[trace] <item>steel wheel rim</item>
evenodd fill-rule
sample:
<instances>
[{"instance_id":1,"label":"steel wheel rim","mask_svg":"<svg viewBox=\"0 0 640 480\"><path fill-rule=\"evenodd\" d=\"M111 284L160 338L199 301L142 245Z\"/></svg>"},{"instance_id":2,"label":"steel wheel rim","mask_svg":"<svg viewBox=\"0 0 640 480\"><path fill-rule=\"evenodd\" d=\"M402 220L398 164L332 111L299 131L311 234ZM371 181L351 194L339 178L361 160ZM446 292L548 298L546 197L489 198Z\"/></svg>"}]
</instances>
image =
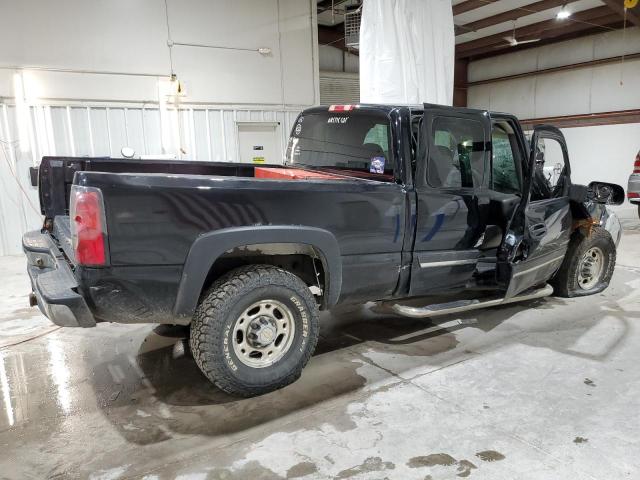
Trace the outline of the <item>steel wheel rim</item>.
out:
<instances>
[{"instance_id":1,"label":"steel wheel rim","mask_svg":"<svg viewBox=\"0 0 640 480\"><path fill-rule=\"evenodd\" d=\"M284 357L291 347L295 334L295 324L293 314L289 307L278 301L269 299L255 302L243 311L234 324L233 329L233 335L231 339L235 355L241 363L252 368L263 368L272 365Z\"/></svg>"},{"instance_id":2,"label":"steel wheel rim","mask_svg":"<svg viewBox=\"0 0 640 480\"><path fill-rule=\"evenodd\" d=\"M597 247L592 247L583 255L578 270L578 285L584 290L589 290L595 287L600 282L600 277L604 267L604 255L601 249Z\"/></svg>"}]
</instances>

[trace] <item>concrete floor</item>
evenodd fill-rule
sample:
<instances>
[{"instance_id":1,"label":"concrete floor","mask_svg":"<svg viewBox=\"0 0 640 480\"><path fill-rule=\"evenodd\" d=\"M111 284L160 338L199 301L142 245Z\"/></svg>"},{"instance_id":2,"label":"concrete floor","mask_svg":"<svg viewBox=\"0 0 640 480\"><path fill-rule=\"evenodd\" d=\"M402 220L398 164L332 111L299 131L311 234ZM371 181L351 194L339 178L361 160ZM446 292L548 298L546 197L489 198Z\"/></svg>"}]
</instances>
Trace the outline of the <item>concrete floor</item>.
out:
<instances>
[{"instance_id":1,"label":"concrete floor","mask_svg":"<svg viewBox=\"0 0 640 480\"><path fill-rule=\"evenodd\" d=\"M228 397L209 384L183 350L182 331L150 326L101 325L88 330L56 328L25 303L29 288L22 257L0 258L0 270L4 274L0 307L0 478L25 478L270 479L274 478L337 479L601 479L640 478L640 370L640 329L636 323L640 314L640 223L630 209L612 286L601 295L573 300L554 298L424 322L377 315L366 309L323 317L323 331L317 352L297 383L283 390L250 400Z\"/></svg>"}]
</instances>

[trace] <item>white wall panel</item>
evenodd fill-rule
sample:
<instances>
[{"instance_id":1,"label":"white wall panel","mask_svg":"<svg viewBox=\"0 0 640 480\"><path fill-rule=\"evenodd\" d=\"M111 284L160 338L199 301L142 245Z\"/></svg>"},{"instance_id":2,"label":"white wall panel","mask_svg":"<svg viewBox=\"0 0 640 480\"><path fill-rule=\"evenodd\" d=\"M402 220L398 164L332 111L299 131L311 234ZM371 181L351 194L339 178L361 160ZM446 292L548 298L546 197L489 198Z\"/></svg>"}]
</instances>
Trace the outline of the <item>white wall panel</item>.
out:
<instances>
[{"instance_id":1,"label":"white wall panel","mask_svg":"<svg viewBox=\"0 0 640 480\"><path fill-rule=\"evenodd\" d=\"M520 118L531 118L535 111L535 78L521 78L505 82L498 82L470 88L469 91L468 103L470 107L487 109L497 111L513 113Z\"/></svg>"},{"instance_id":2,"label":"white wall panel","mask_svg":"<svg viewBox=\"0 0 640 480\"><path fill-rule=\"evenodd\" d=\"M640 108L640 91L637 87L637 80L640 76L640 59L625 60L624 66L618 63L538 75L534 74L520 78L489 83L470 87L468 91L468 103L470 107L513 112L523 119L528 119L604 112L636 109Z\"/></svg>"},{"instance_id":3,"label":"white wall panel","mask_svg":"<svg viewBox=\"0 0 640 480\"><path fill-rule=\"evenodd\" d=\"M587 184L593 180L598 180L616 183L623 186L626 191L628 178L632 171L634 159L640 148L640 123L634 124L610 125L569 128L562 129L568 145L572 170L572 178L576 183Z\"/></svg>"},{"instance_id":4,"label":"white wall panel","mask_svg":"<svg viewBox=\"0 0 640 480\"><path fill-rule=\"evenodd\" d=\"M527 53L537 60L537 70L541 70L563 66L569 63L578 63L593 60L594 56L594 51L593 40L590 41L583 38L580 38L564 42L560 45L556 44L547 45L533 50L526 50L522 53ZM568 57L568 52L572 53Z\"/></svg>"},{"instance_id":5,"label":"white wall panel","mask_svg":"<svg viewBox=\"0 0 640 480\"><path fill-rule=\"evenodd\" d=\"M188 100L195 102L227 103L250 104L254 103L265 104L279 104L283 103L278 52L272 53L278 61L274 61L273 57L263 56L255 52L243 51L185 47L175 47L174 66L177 72L198 72L179 76L185 80ZM225 68L224 65L232 65L234 68ZM185 50L190 50L188 55L184 55Z\"/></svg>"},{"instance_id":6,"label":"white wall panel","mask_svg":"<svg viewBox=\"0 0 640 480\"><path fill-rule=\"evenodd\" d=\"M223 1L199 0L168 0L171 35L174 41L200 43L230 47L247 48L255 48L259 46L277 48L278 36L278 28L277 0L245 0Z\"/></svg>"},{"instance_id":7,"label":"white wall panel","mask_svg":"<svg viewBox=\"0 0 640 480\"><path fill-rule=\"evenodd\" d=\"M308 1L292 0L280 0L278 9L279 16L280 52L282 60L282 74L284 102L291 105L304 105L313 104L317 102L318 87L317 44L315 23L313 19L315 12L315 2L313 2L314 8L312 12Z\"/></svg>"},{"instance_id":8,"label":"white wall panel","mask_svg":"<svg viewBox=\"0 0 640 480\"><path fill-rule=\"evenodd\" d=\"M483 85L478 85L468 89L467 94L467 102L469 106L474 106L477 108L490 109L491 103L491 94L492 84L487 84Z\"/></svg>"},{"instance_id":9,"label":"white wall panel","mask_svg":"<svg viewBox=\"0 0 640 480\"><path fill-rule=\"evenodd\" d=\"M107 1L91 0L66 0L62 3L43 0L0 0L0 39L0 59L4 65L33 65L112 70L133 72L146 71L166 71L168 63L166 40L166 22L163 2L156 0L111 0Z\"/></svg>"},{"instance_id":10,"label":"white wall panel","mask_svg":"<svg viewBox=\"0 0 640 480\"><path fill-rule=\"evenodd\" d=\"M124 75L103 75L27 70L22 72L25 91L29 97L43 99L80 99L92 101L158 102L158 77L151 77ZM0 76L4 72L13 75L17 70L0 70ZM4 96L13 97L13 88ZM3 36L0 32L0 40Z\"/></svg>"},{"instance_id":11,"label":"white wall panel","mask_svg":"<svg viewBox=\"0 0 640 480\"><path fill-rule=\"evenodd\" d=\"M359 56L355 55L332 46L324 45L319 46L319 70L325 72L334 72L359 73Z\"/></svg>"},{"instance_id":12,"label":"white wall panel","mask_svg":"<svg viewBox=\"0 0 640 480\"><path fill-rule=\"evenodd\" d=\"M592 69L593 75L593 79L591 93L591 112L615 111L620 110L640 109L640 60L626 61L624 65L618 64L595 67Z\"/></svg>"},{"instance_id":13,"label":"white wall panel","mask_svg":"<svg viewBox=\"0 0 640 480\"><path fill-rule=\"evenodd\" d=\"M189 101L198 103L311 105L317 102L317 72L313 0L168 0L169 38L164 0L115 0L106 2L99 0L69 0L62 3L43 0L27 0L19 2L0 0L0 67L38 67L77 71L72 73L31 70L25 77L27 90L37 98L66 100L72 99L143 102L157 100L157 79L171 74L168 40L175 42L172 51L174 71L187 86ZM0 96L11 96L11 79L0 69ZM93 71L128 73L133 75L96 75L82 72ZM262 47L270 48L271 54L263 55L255 50ZM218 48L184 46L177 43L188 43Z\"/></svg>"},{"instance_id":14,"label":"white wall panel","mask_svg":"<svg viewBox=\"0 0 640 480\"><path fill-rule=\"evenodd\" d=\"M320 71L340 72L344 71L343 52L340 49L327 45L321 45L319 48L319 67Z\"/></svg>"},{"instance_id":15,"label":"white wall panel","mask_svg":"<svg viewBox=\"0 0 640 480\"><path fill-rule=\"evenodd\" d=\"M609 32L593 36L594 58L597 59L608 58L620 55L624 52L626 54L640 52L640 28L637 27L627 28L626 34L619 30L613 32Z\"/></svg>"},{"instance_id":16,"label":"white wall panel","mask_svg":"<svg viewBox=\"0 0 640 480\"><path fill-rule=\"evenodd\" d=\"M544 75L532 76L531 80L536 82L535 97L535 110L532 115L524 118L537 118L578 114L590 112L590 98L592 73L590 69L578 69L580 70L565 71Z\"/></svg>"},{"instance_id":17,"label":"white wall panel","mask_svg":"<svg viewBox=\"0 0 640 480\"><path fill-rule=\"evenodd\" d=\"M471 62L468 67L468 81L473 82L480 81L489 78L496 78L518 74L527 71L536 71L538 62L536 55L531 54L531 50L523 50L499 56ZM500 57L500 61L495 60Z\"/></svg>"},{"instance_id":18,"label":"white wall panel","mask_svg":"<svg viewBox=\"0 0 640 480\"><path fill-rule=\"evenodd\" d=\"M539 70L598 59L615 57L624 53L640 53L640 27L627 28L626 39L621 30L585 37L578 39L515 52L488 58L470 63L468 73L470 83L495 78L526 73L532 73Z\"/></svg>"}]
</instances>

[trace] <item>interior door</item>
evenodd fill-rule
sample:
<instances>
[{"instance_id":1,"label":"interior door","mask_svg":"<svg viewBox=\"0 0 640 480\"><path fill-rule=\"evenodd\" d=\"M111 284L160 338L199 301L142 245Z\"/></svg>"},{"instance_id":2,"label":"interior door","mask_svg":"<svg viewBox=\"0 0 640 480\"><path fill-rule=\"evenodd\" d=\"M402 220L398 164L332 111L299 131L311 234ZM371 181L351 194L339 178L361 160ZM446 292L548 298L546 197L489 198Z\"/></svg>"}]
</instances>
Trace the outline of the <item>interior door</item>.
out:
<instances>
[{"instance_id":1,"label":"interior door","mask_svg":"<svg viewBox=\"0 0 640 480\"><path fill-rule=\"evenodd\" d=\"M488 117L479 112L454 112L450 109L434 107L425 109L420 138L415 179L415 187L417 200L416 217L416 232L413 254L410 295L417 296L435 293L455 293L465 287L474 274L480 253L477 247L484 228L480 221L476 191L483 183L489 152L490 125Z\"/></svg>"},{"instance_id":2,"label":"interior door","mask_svg":"<svg viewBox=\"0 0 640 480\"><path fill-rule=\"evenodd\" d=\"M526 179L522 200L509 223L499 257L499 276L507 285L506 298L511 297L548 281L561 265L567 250L572 229L572 220L569 197L570 177L570 167L565 139L560 130L551 126L544 125L536 127L531 140Z\"/></svg>"}]
</instances>

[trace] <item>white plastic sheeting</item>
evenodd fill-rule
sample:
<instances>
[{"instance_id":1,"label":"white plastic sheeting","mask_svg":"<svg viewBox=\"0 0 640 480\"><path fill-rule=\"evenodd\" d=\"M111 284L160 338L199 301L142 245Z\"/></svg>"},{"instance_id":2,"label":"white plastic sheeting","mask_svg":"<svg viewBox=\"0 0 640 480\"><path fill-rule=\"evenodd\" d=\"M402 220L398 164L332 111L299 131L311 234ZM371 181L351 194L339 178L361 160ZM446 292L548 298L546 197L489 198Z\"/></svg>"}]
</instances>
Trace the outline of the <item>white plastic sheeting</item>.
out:
<instances>
[{"instance_id":1,"label":"white plastic sheeting","mask_svg":"<svg viewBox=\"0 0 640 480\"><path fill-rule=\"evenodd\" d=\"M360 86L362 103L382 103L419 104L423 102L451 105L453 100L453 91L455 52L455 36L451 0L364 0L360 37Z\"/></svg>"}]
</instances>

